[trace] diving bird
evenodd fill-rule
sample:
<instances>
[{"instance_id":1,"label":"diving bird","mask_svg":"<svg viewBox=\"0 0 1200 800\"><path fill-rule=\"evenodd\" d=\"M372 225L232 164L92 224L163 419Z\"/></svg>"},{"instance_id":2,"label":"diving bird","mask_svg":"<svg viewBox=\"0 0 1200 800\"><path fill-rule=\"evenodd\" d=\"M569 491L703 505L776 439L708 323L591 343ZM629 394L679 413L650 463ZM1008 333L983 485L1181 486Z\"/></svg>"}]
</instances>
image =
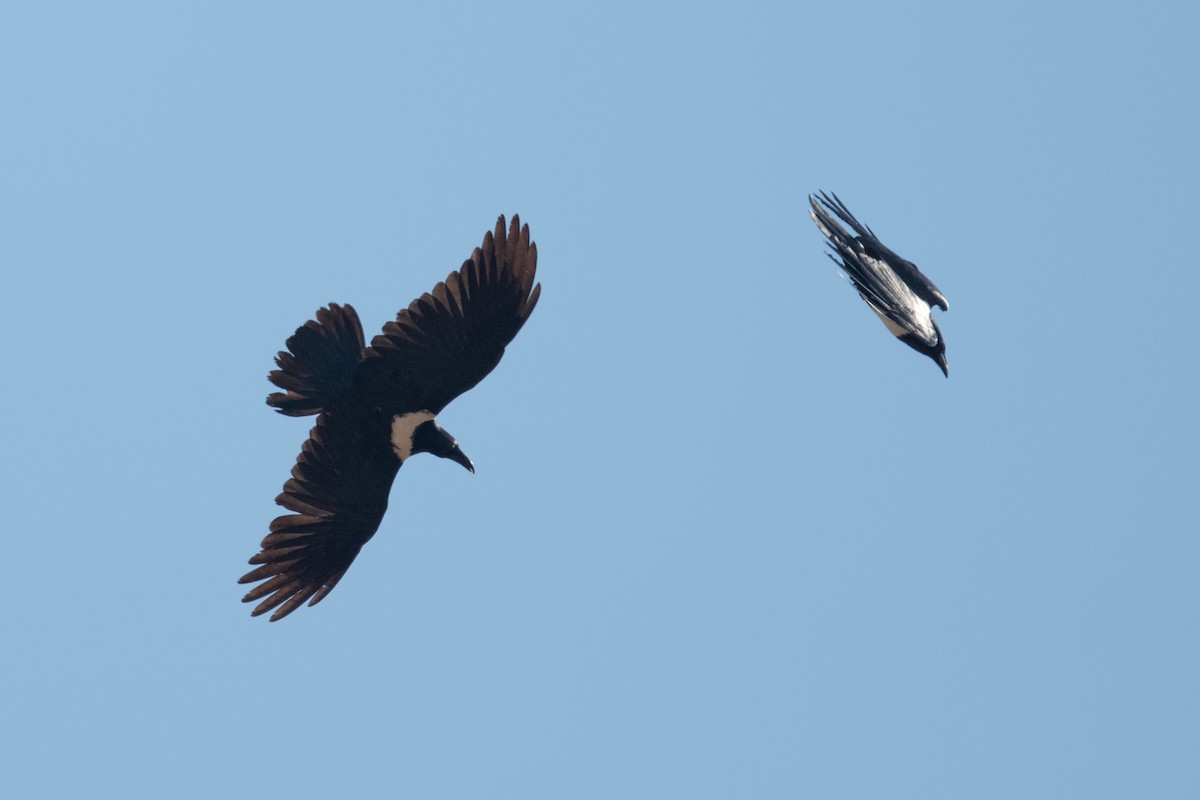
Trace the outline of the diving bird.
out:
<instances>
[{"instance_id":1,"label":"diving bird","mask_svg":"<svg viewBox=\"0 0 1200 800\"><path fill-rule=\"evenodd\" d=\"M280 352L268 380L283 391L270 394L266 402L285 416L319 415L276 502L291 513L276 518L249 564L260 565L239 579L242 584L264 581L245 594L243 602L258 601L253 617L274 609L271 622L286 616L306 602L315 606L338 584L361 549L380 527L397 470L415 453L428 453L450 459L473 473L475 467L435 417L455 398L475 386L494 368L537 304L541 284L535 285L537 250L516 214L507 230L503 215L460 269L409 305L366 346L360 320L351 305L329 304L286 341L287 352Z\"/></svg>"},{"instance_id":2,"label":"diving bird","mask_svg":"<svg viewBox=\"0 0 1200 800\"><path fill-rule=\"evenodd\" d=\"M870 229L859 222L837 196L821 192L819 198L809 195L811 217L827 239L833 253L825 253L839 267L893 335L917 351L930 357L948 378L948 366L945 354L945 342L931 312L932 305L948 311L948 302L938 289L913 263L902 258L881 243ZM852 237L833 217L830 212L850 226L857 235Z\"/></svg>"}]
</instances>

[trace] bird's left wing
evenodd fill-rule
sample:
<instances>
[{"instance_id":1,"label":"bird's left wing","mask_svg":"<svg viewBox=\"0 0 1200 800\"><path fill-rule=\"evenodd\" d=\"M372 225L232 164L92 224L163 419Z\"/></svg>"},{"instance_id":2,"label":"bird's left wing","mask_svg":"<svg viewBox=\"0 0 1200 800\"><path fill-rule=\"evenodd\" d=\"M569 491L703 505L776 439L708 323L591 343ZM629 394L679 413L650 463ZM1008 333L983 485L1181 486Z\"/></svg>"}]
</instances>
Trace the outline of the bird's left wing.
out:
<instances>
[{"instance_id":1,"label":"bird's left wing","mask_svg":"<svg viewBox=\"0 0 1200 800\"><path fill-rule=\"evenodd\" d=\"M389 416L352 407L326 410L318 418L276 503L293 512L274 519L260 551L249 562L259 566L238 580L242 584L266 581L248 591L243 602L262 600L251 613L256 616L280 606L270 620L281 619L306 602L314 606L336 586L366 542L375 534L386 511L390 489L401 463L391 447Z\"/></svg>"},{"instance_id":2,"label":"bird's left wing","mask_svg":"<svg viewBox=\"0 0 1200 800\"><path fill-rule=\"evenodd\" d=\"M388 322L366 350L360 373L360 388L374 406L396 413L424 410L437 414L457 396L472 388L494 368L535 307L540 294L540 284L535 285L537 254L536 245L530 241L529 229L514 215L507 232L503 215L462 267L399 313L395 322Z\"/></svg>"}]
</instances>

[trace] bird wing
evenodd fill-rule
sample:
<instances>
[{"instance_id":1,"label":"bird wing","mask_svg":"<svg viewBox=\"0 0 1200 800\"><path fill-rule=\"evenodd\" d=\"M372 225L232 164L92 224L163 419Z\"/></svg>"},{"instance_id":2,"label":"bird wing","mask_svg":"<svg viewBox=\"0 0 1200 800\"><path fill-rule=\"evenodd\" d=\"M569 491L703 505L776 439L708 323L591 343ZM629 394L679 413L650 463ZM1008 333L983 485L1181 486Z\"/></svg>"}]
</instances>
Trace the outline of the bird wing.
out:
<instances>
[{"instance_id":1,"label":"bird wing","mask_svg":"<svg viewBox=\"0 0 1200 800\"><path fill-rule=\"evenodd\" d=\"M536 245L530 241L528 226L521 227L517 214L506 232L503 215L461 268L398 314L396 321L387 323L366 350L360 370L360 387L373 406L396 413L425 410L436 414L458 396L472 388L498 365L505 349L527 320L540 296L540 284L534 286L537 256Z\"/></svg>"},{"instance_id":2,"label":"bird wing","mask_svg":"<svg viewBox=\"0 0 1200 800\"><path fill-rule=\"evenodd\" d=\"M826 253L842 269L863 298L885 322L889 321L904 331L891 330L896 336L906 332L914 335L929 346L935 346L939 338L929 312L929 305L904 284L889 267L888 263L860 253L850 257L839 251L841 261Z\"/></svg>"},{"instance_id":3,"label":"bird wing","mask_svg":"<svg viewBox=\"0 0 1200 800\"><path fill-rule=\"evenodd\" d=\"M858 250L875 259L886 262L905 284L928 305L941 307L943 311L948 311L948 301L928 277L923 274L915 264L901 257L883 244L870 228L858 221L836 194L828 195L821 191L819 200L857 233ZM817 224L835 244L838 240L826 230L827 225L837 229L843 242L855 242L810 196L810 202L818 213L823 217L828 225Z\"/></svg>"},{"instance_id":4,"label":"bird wing","mask_svg":"<svg viewBox=\"0 0 1200 800\"><path fill-rule=\"evenodd\" d=\"M401 463L390 447L390 417L375 411L337 406L320 414L276 503L294 513L276 517L261 545L262 550L248 562L260 566L243 576L238 583L264 582L247 592L242 602L262 600L252 612L255 617L280 605L271 618L272 622L287 615L306 602L314 606L334 588L366 542L375 534L386 511L390 489Z\"/></svg>"},{"instance_id":5,"label":"bird wing","mask_svg":"<svg viewBox=\"0 0 1200 800\"><path fill-rule=\"evenodd\" d=\"M930 346L936 345L939 337L928 312L930 303L911 288L893 268L893 261L876 254L882 251L895 259L900 258L879 243L879 252L874 245L879 242L870 231L855 220L835 196L833 202L823 193L820 200L859 232L860 237L852 237L810 196L811 209L810 213L818 227L827 238L833 253L826 253L845 274L863 298L886 323L890 322L902 330L898 332L889 325L895 335L905 332L912 334ZM863 241L869 235L870 241Z\"/></svg>"}]
</instances>

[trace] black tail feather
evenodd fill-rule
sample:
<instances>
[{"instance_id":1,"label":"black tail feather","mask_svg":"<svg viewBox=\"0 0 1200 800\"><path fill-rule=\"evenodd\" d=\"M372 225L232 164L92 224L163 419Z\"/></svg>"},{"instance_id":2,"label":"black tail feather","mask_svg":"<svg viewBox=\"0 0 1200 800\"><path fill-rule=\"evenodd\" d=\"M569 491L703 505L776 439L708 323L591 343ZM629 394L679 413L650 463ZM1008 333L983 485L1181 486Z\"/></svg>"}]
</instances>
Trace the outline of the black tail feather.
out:
<instances>
[{"instance_id":1,"label":"black tail feather","mask_svg":"<svg viewBox=\"0 0 1200 800\"><path fill-rule=\"evenodd\" d=\"M275 360L280 368L269 373L269 381L285 391L270 394L266 402L282 414L290 416L305 416L321 412L332 398L348 393L352 387L354 371L362 357L365 343L361 324L353 306L331 304L316 311L316 320L307 321L286 343L287 351L281 351Z\"/></svg>"}]
</instances>

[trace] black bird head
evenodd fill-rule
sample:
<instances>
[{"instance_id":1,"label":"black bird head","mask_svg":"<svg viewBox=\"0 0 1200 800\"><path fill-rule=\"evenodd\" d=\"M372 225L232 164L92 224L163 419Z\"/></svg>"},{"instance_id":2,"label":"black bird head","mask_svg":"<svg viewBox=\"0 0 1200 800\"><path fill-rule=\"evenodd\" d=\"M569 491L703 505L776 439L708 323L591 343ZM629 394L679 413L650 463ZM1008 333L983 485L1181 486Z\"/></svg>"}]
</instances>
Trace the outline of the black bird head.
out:
<instances>
[{"instance_id":1,"label":"black bird head","mask_svg":"<svg viewBox=\"0 0 1200 800\"><path fill-rule=\"evenodd\" d=\"M474 474L474 468L472 462L459 447L455 439L434 420L429 420L420 424L414 429L412 437L412 454L426 452L444 458L451 459Z\"/></svg>"},{"instance_id":2,"label":"black bird head","mask_svg":"<svg viewBox=\"0 0 1200 800\"><path fill-rule=\"evenodd\" d=\"M911 334L907 334L897 337L903 342L915 350L929 357L937 364L948 379L948 364L945 352L945 343L935 321L930 320L937 335L937 341L935 345L931 346L920 340L920 338Z\"/></svg>"}]
</instances>

